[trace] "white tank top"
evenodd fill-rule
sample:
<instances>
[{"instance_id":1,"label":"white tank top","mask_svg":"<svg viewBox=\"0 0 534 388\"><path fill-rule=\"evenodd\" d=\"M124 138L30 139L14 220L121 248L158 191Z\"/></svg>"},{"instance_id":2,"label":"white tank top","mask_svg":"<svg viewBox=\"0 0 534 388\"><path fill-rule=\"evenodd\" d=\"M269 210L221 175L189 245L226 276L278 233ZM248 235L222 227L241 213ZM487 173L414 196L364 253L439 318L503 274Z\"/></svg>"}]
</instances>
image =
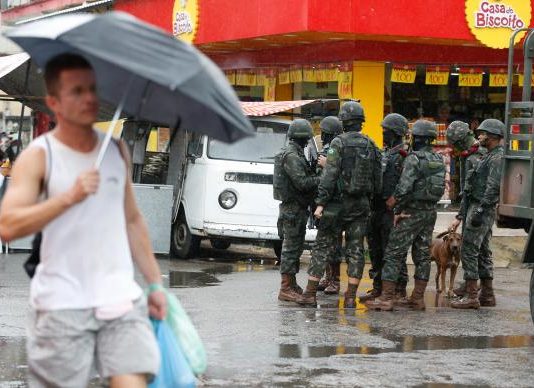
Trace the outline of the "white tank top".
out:
<instances>
[{"instance_id":1,"label":"white tank top","mask_svg":"<svg viewBox=\"0 0 534 388\"><path fill-rule=\"evenodd\" d=\"M38 310L79 309L102 307L115 305L141 297L142 291L135 281L133 264L128 241L124 208L126 167L117 144L111 141L100 168L100 184L98 192L72 207L44 227L41 249L41 261L31 282L30 299L32 306ZM54 197L70 189L74 184L79 174L91 168L94 164L103 138L102 134L97 132L99 137L98 144L93 151L86 153L76 151L62 143L49 133L36 139L29 145L44 148L46 155L46 171L49 176L48 193L49 197ZM48 150L44 136L48 138L51 151L51 170L49 164Z\"/></svg>"}]
</instances>

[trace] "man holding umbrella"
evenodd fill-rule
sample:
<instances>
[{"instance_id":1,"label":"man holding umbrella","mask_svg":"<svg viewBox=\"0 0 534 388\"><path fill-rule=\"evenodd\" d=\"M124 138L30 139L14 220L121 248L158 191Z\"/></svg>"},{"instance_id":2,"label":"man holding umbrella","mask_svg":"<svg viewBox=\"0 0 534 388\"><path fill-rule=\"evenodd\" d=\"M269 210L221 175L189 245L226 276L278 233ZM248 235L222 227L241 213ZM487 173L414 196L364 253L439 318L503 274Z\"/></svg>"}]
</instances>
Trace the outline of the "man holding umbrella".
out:
<instances>
[{"instance_id":1,"label":"man holding umbrella","mask_svg":"<svg viewBox=\"0 0 534 388\"><path fill-rule=\"evenodd\" d=\"M30 387L67 386L86 386L93 363L103 378L109 378L112 387L145 387L148 376L158 373L159 354L148 316L161 320L166 314L166 299L162 291L160 271L152 251L146 225L136 205L128 172L129 159L124 145L112 143L104 154L100 170L93 168L103 137L93 129L99 106L94 72L86 60L78 55L63 54L50 60L44 69L47 89L46 102L58 122L55 130L35 140L19 157L13 168L11 185L6 193L0 215L0 236L5 242L43 230L41 261L31 282L30 300L31 306L27 344ZM134 280L133 261L149 285L148 306L141 289ZM45 199L39 200L42 192Z\"/></svg>"}]
</instances>

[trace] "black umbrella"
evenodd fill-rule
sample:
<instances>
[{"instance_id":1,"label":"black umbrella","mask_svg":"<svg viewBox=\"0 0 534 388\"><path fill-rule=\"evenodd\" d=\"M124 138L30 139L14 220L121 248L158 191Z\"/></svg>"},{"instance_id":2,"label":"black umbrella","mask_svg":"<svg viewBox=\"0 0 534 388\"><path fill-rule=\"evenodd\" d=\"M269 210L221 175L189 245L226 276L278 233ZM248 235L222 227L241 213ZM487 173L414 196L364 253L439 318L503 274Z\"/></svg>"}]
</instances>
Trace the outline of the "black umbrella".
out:
<instances>
[{"instance_id":1,"label":"black umbrella","mask_svg":"<svg viewBox=\"0 0 534 388\"><path fill-rule=\"evenodd\" d=\"M242 112L236 95L225 76L215 64L191 45L176 39L163 31L122 12L111 12L103 15L87 14L76 14L60 16L35 22L11 30L5 34L25 50L40 67L44 67L51 58L64 53L80 54L92 64L96 72L98 92L102 100L118 106L116 117L123 111L139 119L164 124L172 128L182 128L203 133L226 142L232 142L253 133L253 128Z\"/></svg>"}]
</instances>

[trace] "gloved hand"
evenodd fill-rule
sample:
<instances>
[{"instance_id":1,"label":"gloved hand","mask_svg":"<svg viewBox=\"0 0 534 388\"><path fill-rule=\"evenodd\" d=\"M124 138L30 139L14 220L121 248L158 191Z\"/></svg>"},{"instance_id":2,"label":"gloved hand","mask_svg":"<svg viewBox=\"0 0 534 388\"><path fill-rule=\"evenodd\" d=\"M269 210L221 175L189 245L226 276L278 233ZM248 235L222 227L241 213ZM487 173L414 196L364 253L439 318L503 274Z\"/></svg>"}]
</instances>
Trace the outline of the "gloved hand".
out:
<instances>
[{"instance_id":1,"label":"gloved hand","mask_svg":"<svg viewBox=\"0 0 534 388\"><path fill-rule=\"evenodd\" d=\"M474 210L474 211L471 218L471 225L474 227L478 227L482 225L483 215L484 209L481 207L479 207Z\"/></svg>"}]
</instances>

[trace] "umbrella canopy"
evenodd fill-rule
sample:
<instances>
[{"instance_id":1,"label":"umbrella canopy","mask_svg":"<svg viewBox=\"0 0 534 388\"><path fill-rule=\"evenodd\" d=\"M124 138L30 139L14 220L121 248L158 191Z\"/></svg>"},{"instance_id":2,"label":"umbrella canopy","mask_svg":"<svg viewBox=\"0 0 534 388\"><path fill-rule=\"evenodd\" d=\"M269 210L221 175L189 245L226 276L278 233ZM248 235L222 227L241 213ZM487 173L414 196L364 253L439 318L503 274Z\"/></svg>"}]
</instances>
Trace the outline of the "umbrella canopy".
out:
<instances>
[{"instance_id":1,"label":"umbrella canopy","mask_svg":"<svg viewBox=\"0 0 534 388\"><path fill-rule=\"evenodd\" d=\"M243 115L237 97L220 69L194 47L173 37L165 32L122 12L111 12L103 15L85 14L64 15L31 23L11 30L5 34L25 50L40 67L44 67L51 58L64 53L80 54L90 62L95 70L100 98L109 103L118 105L122 100L124 112L138 119L167 125L172 128L182 128L203 133L225 142L233 142L254 132L250 122Z\"/></svg>"}]
</instances>

